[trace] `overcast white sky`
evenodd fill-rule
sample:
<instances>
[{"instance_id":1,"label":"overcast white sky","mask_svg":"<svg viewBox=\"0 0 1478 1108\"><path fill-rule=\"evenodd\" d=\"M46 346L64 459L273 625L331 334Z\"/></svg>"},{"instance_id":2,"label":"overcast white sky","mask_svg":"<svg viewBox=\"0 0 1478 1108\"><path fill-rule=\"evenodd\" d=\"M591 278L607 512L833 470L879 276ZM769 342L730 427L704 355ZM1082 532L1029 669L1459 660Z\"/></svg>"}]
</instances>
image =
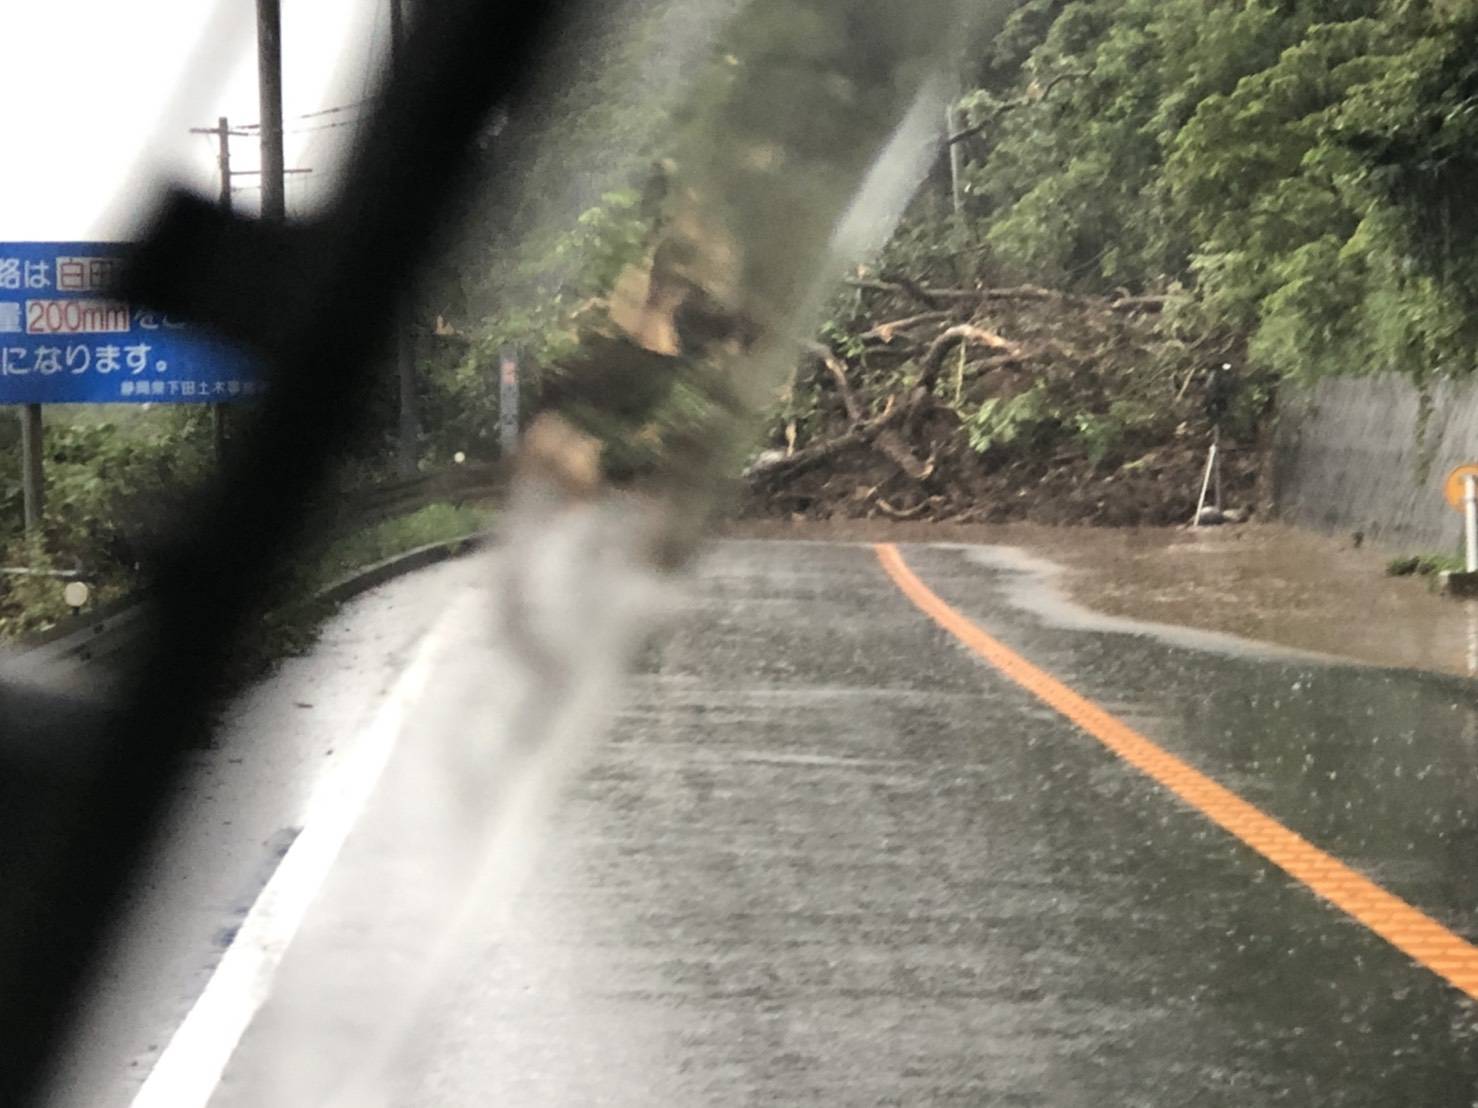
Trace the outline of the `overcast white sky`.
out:
<instances>
[{"instance_id":1,"label":"overcast white sky","mask_svg":"<svg viewBox=\"0 0 1478 1108\"><path fill-rule=\"evenodd\" d=\"M214 138L188 134L191 126L211 126L224 114L236 125L258 122L254 0L0 0L6 106L0 136L0 241L127 239L149 211L161 174L185 179L214 196L218 185ZM323 194L355 128L325 126L355 119L358 111L300 119L306 113L360 101L372 90L388 42L388 0L282 0L287 166L311 166L316 174L288 183L289 211L301 210ZM259 165L256 140L236 137L232 142L233 169L251 169ZM256 177L242 177L236 203L246 211L257 207Z\"/></svg>"}]
</instances>

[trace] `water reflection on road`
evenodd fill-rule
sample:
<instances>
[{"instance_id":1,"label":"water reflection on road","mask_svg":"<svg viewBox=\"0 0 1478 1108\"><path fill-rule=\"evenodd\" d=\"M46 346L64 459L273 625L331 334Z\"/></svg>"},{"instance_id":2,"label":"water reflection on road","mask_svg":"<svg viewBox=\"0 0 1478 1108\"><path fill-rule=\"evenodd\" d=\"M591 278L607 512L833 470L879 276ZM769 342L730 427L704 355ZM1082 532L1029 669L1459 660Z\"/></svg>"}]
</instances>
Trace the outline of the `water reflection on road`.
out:
<instances>
[{"instance_id":1,"label":"water reflection on road","mask_svg":"<svg viewBox=\"0 0 1478 1108\"><path fill-rule=\"evenodd\" d=\"M1053 563L1048 574L1069 598L1101 614L1185 628L1196 628L1382 666L1399 666L1467 675L1478 672L1478 601L1456 601L1437 596L1426 577L1387 577L1384 567L1392 552L1270 523L1200 529L1051 527L1027 524L954 526L847 521L801 524L755 521L734 527L736 536L828 540L979 543L1016 549Z\"/></svg>"},{"instance_id":2,"label":"water reflection on road","mask_svg":"<svg viewBox=\"0 0 1478 1108\"><path fill-rule=\"evenodd\" d=\"M645 655L612 739L556 815L553 845L509 922L473 945L422 1023L396 1077L395 1104L710 1104L1209 1105L1469 1105L1478 1075L1478 1026L1472 1001L1170 795L946 637L895 591L866 545L730 542L715 549L673 633ZM1316 844L1469 939L1478 937L1478 704L1465 678L1346 664L1224 637L1191 637L1039 603L1048 585L1034 567L996 550L906 545L908 563L940 596L1016 650Z\"/></svg>"}]
</instances>

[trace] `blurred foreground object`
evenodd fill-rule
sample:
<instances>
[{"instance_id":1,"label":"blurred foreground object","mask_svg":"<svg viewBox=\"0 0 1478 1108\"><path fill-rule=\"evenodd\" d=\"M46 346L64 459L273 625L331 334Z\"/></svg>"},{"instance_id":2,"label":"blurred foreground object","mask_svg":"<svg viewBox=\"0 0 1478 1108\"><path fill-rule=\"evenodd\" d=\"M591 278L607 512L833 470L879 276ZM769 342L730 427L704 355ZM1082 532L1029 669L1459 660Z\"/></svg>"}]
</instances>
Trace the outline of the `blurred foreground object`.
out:
<instances>
[{"instance_id":1,"label":"blurred foreground object","mask_svg":"<svg viewBox=\"0 0 1478 1108\"><path fill-rule=\"evenodd\" d=\"M757 411L784 377L840 263L831 245L904 120L925 97L958 21L957 0L752 0L730 26L715 61L687 98L650 251L583 320L558 409L535 423L510 511L485 623L457 627L459 649L436 652L426 710L395 736L432 758L418 788L387 801L417 835L411 855L427 860L427 896L395 903L440 937L424 962L390 971L333 1052L321 1047L326 1018L301 1024L281 1042L315 1074L295 1085L294 1066L276 1067L272 1094L242 1103L301 1104L378 1102L381 1076L420 1002L490 898L512 895L540 817L601 726L622 667L658 617L667 575L687 561L722 482L735 475ZM90 710L52 744L66 701L4 719L3 797L22 834L5 845L0 1015L8 1034L0 1102L27 1104L88 960L176 781L182 752L209 734L209 706L234 636L269 599L272 568L290 557L312 492L362 417L369 373L399 295L433 245L490 110L526 93L528 65L547 45L561 4L510 7L464 0L427 8L324 225L290 232L223 217L204 202L175 196L139 256L132 289L143 300L204 322L257 350L271 367L269 399L220 488L212 491L162 564L148 641L117 714ZM358 996L350 986L363 967L350 956L346 979L318 978L312 988L332 1007Z\"/></svg>"},{"instance_id":2,"label":"blurred foreground object","mask_svg":"<svg viewBox=\"0 0 1478 1108\"><path fill-rule=\"evenodd\" d=\"M562 364L561 386L549 398L565 420L600 443L602 473L609 483L649 486L671 504L674 558L690 548L696 522L728 479L738 476L758 410L785 380L801 342L811 337L824 297L844 262L832 248L839 227L872 200L862 187L889 154L888 144L919 100L934 97L945 46L962 28L956 0L935 0L899 5L862 0L753 0L734 21L679 119L676 142L646 190L656 230L641 262L627 268L605 300L588 305L579 322L579 347Z\"/></svg>"},{"instance_id":3,"label":"blurred foreground object","mask_svg":"<svg viewBox=\"0 0 1478 1108\"><path fill-rule=\"evenodd\" d=\"M382 783L387 823L346 856L346 866L371 875L389 864L370 843L394 844L395 872L415 871L417 885L355 927L362 948L340 954L290 955L253 1045L226 1074L230 1105L384 1105L421 1013L477 944L496 940L498 918L516 894L559 792L604 728L626 663L657 625L725 481L736 477L758 413L787 375L839 267L832 242L902 122L927 88L954 11L952 0L897 6L850 0L759 0L739 15L694 94L662 182L655 232L642 260L623 271L608 297L586 305L578 318L578 341L521 444L504 546L488 555L490 632L469 632L436 666L434 706L414 720L397 746L406 762ZM366 959L417 932L440 935L433 956L418 964L390 964L370 988L358 979ZM390 879L360 876L365 887Z\"/></svg>"}]
</instances>

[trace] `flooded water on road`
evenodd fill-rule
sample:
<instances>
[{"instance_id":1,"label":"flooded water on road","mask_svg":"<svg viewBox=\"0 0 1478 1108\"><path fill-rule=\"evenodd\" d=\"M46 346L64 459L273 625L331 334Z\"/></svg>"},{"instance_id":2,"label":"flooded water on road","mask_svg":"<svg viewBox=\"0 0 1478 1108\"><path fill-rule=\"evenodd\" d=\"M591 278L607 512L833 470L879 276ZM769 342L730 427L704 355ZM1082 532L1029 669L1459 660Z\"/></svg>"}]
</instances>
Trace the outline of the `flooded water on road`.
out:
<instances>
[{"instance_id":1,"label":"flooded water on road","mask_svg":"<svg viewBox=\"0 0 1478 1108\"><path fill-rule=\"evenodd\" d=\"M983 543L1018 548L1061 567L1054 582L1077 603L1109 616L1201 629L1371 664L1470 675L1478 672L1478 601L1456 601L1437 595L1424 578L1391 578L1384 573L1390 552L1272 524L1192 530L1175 528L1111 529L1025 525L963 526L849 521L806 525L775 523L745 523L740 533L753 536L874 541Z\"/></svg>"}]
</instances>

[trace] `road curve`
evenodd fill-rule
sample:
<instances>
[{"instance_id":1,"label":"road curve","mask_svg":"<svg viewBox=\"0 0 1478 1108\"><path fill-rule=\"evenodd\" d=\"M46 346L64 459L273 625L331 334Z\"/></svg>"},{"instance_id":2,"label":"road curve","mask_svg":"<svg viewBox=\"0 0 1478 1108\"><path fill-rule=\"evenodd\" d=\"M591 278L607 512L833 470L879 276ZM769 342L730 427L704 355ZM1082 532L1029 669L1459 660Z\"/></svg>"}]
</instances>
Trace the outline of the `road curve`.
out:
<instances>
[{"instance_id":1,"label":"road curve","mask_svg":"<svg viewBox=\"0 0 1478 1108\"><path fill-rule=\"evenodd\" d=\"M429 860L399 849L407 811L443 811L417 790L423 750L404 742L284 960L212 1103L216 1108L323 1103L347 1074L385 1060L391 1083L376 1102L394 1106L859 1104L1320 1106L1471 1105L1478 1083L1478 1023L1472 998L1442 970L1478 936L1478 699L1463 680L1333 663L1228 639L1118 625L1042 603L1043 582L996 550L950 545L900 546L898 564L961 623L942 626L868 545L731 541L713 547L671 626L642 656L609 735L553 813L522 896L481 918L393 1056L365 1051L364 1029L397 1014L375 1010L376 982L427 956L442 921L423 910ZM1304 875L1215 818L1203 797L1238 803L1324 860ZM1105 719L1148 744L1193 790L1185 796L1094 731ZM376 616L388 659L373 669L385 685L404 664L414 621L405 605ZM1363 906L1383 897L1435 930L1402 947ZM405 598L445 596L455 565L404 582ZM1057 703L1011 673L1008 656L1057 683ZM1344 905L1317 881L1345 866L1359 894ZM286 1056L315 1058L312 1072L282 1077ZM970 643L969 626L1005 652L994 661ZM464 726L477 742L497 730L474 716Z\"/></svg>"},{"instance_id":2,"label":"road curve","mask_svg":"<svg viewBox=\"0 0 1478 1108\"><path fill-rule=\"evenodd\" d=\"M867 545L730 542L714 548L673 629L644 655L609 740L560 807L527 895L466 947L394 1065L386 1105L756 1104L1318 1105L1469 1104L1478 1074L1473 1001L1436 973L1325 899L966 648L906 598ZM909 546L900 551L912 573L957 613L1147 739L1466 944L1475 935L1474 800L1478 704L1463 681L1312 661L1235 642L1100 631L1080 617L1064 628L1041 617L1032 578L971 547ZM343 954L342 946L397 888L394 858L362 856L363 872L336 875L335 895L284 962L277 1013L312 995L318 1020L334 1025L325 968L417 957L417 936L400 932L403 948ZM215 1104L247 1105L276 1058L269 1018L248 1037Z\"/></svg>"}]
</instances>

